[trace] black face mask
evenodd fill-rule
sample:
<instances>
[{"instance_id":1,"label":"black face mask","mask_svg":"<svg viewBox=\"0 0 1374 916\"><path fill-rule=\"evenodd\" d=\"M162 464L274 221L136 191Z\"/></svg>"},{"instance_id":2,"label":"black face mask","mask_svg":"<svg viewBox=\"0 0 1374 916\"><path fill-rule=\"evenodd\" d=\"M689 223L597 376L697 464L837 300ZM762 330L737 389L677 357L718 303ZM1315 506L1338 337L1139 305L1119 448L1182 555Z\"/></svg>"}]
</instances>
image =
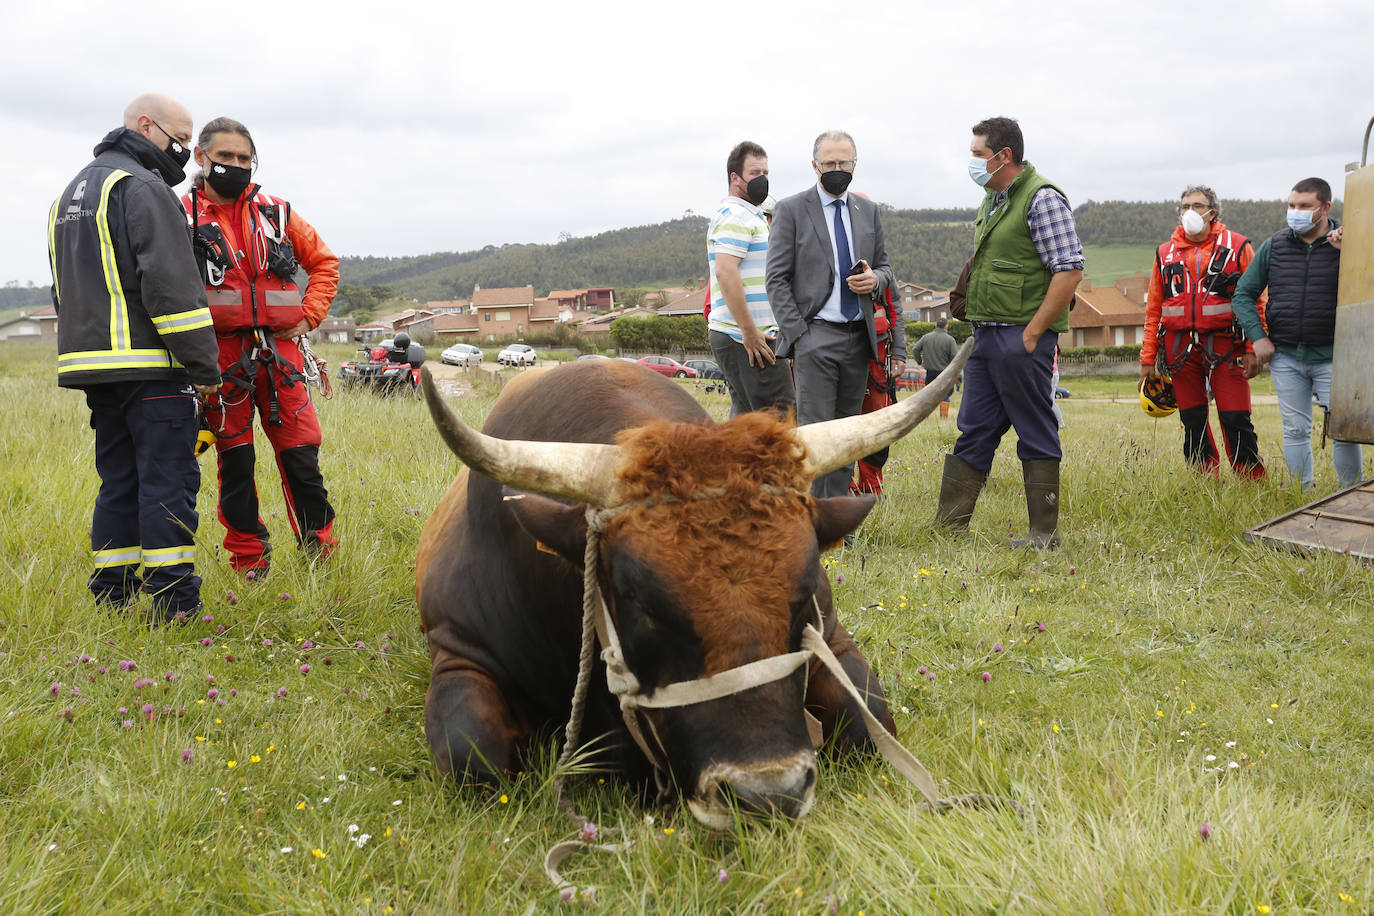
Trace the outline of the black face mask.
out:
<instances>
[{"instance_id":1,"label":"black face mask","mask_svg":"<svg viewBox=\"0 0 1374 916\"><path fill-rule=\"evenodd\" d=\"M183 169L189 160L191 154L190 150L185 147L155 121L151 122L168 138L168 145L163 148L163 152L176 162L178 166Z\"/></svg>"},{"instance_id":2,"label":"black face mask","mask_svg":"<svg viewBox=\"0 0 1374 916\"><path fill-rule=\"evenodd\" d=\"M853 173L839 169L825 172L820 175L820 181L823 188L833 196L839 196L843 194L852 180Z\"/></svg>"},{"instance_id":3,"label":"black face mask","mask_svg":"<svg viewBox=\"0 0 1374 916\"><path fill-rule=\"evenodd\" d=\"M237 199L250 183L252 174L251 169L219 163L211 161L205 175L207 184L219 195L232 200Z\"/></svg>"},{"instance_id":4,"label":"black face mask","mask_svg":"<svg viewBox=\"0 0 1374 916\"><path fill-rule=\"evenodd\" d=\"M760 175L746 183L746 199L752 204L756 206L761 205L767 197L769 192L769 180L767 175Z\"/></svg>"}]
</instances>

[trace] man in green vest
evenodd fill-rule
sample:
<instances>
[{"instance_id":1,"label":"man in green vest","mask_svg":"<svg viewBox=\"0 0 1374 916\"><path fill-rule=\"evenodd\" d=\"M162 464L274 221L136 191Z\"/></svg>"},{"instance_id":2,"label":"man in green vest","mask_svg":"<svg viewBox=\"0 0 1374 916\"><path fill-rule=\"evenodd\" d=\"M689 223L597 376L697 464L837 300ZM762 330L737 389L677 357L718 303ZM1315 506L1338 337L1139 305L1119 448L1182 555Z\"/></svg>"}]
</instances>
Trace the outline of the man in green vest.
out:
<instances>
[{"instance_id":1,"label":"man in green vest","mask_svg":"<svg viewBox=\"0 0 1374 916\"><path fill-rule=\"evenodd\" d=\"M1066 196L1023 159L1024 141L1017 121L995 116L972 127L970 178L987 190L975 223L975 251L971 256L966 317L974 326L974 348L964 373L965 389L958 416L959 437L945 461L936 524L965 532L1001 439L1010 427L1016 429L1029 517L1029 536L1012 541L1012 546L1052 549L1060 544L1058 529L1060 443L1050 387L1057 336L1068 329L1067 311L1084 270L1082 248Z\"/></svg>"}]
</instances>

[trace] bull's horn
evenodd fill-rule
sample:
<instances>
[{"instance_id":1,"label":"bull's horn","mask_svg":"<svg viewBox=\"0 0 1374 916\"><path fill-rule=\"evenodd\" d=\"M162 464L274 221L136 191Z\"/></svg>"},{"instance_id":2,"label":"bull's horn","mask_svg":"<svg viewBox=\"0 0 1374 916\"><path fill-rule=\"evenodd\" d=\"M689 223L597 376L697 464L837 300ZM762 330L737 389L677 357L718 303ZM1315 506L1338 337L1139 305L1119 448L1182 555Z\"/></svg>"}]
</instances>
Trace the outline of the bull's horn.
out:
<instances>
[{"instance_id":1,"label":"bull's horn","mask_svg":"<svg viewBox=\"0 0 1374 916\"><path fill-rule=\"evenodd\" d=\"M969 357L973 344L971 337L961 348L954 359L934 381L912 396L899 403L874 412L799 427L796 432L808 449L810 461L819 476L842 467L860 458L880 450L908 433L928 415L952 390Z\"/></svg>"},{"instance_id":2,"label":"bull's horn","mask_svg":"<svg viewBox=\"0 0 1374 916\"><path fill-rule=\"evenodd\" d=\"M618 446L603 444L507 440L489 436L472 429L448 406L437 390L429 369L424 367L421 374L422 385L432 418L449 448L468 466L487 477L515 488L551 496L570 498L603 507L611 504L619 455Z\"/></svg>"}]
</instances>

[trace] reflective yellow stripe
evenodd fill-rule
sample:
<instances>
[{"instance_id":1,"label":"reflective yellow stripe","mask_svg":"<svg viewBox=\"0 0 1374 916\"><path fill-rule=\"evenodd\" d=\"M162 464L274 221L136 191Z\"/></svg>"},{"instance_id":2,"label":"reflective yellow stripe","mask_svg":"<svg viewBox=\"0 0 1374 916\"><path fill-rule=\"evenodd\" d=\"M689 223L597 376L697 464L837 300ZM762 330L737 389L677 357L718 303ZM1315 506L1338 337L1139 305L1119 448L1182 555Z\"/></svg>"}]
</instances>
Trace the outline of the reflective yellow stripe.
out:
<instances>
[{"instance_id":1,"label":"reflective yellow stripe","mask_svg":"<svg viewBox=\"0 0 1374 916\"><path fill-rule=\"evenodd\" d=\"M147 549L142 550L143 566L148 567L159 567L194 563L194 546L165 548Z\"/></svg>"},{"instance_id":2,"label":"reflective yellow stripe","mask_svg":"<svg viewBox=\"0 0 1374 916\"><path fill-rule=\"evenodd\" d=\"M79 351L60 354L58 358L58 373L97 370L108 369L143 368L181 368L181 364L176 361L166 349L126 349L118 351Z\"/></svg>"},{"instance_id":3,"label":"reflective yellow stripe","mask_svg":"<svg viewBox=\"0 0 1374 916\"><path fill-rule=\"evenodd\" d=\"M115 253L108 221L108 203L110 194L116 183L132 174L126 171L115 169L102 184L100 204L97 213L97 223L101 244L101 257L105 280L110 297L110 316L111 350L126 351L131 347L127 307L119 277Z\"/></svg>"},{"instance_id":4,"label":"reflective yellow stripe","mask_svg":"<svg viewBox=\"0 0 1374 916\"><path fill-rule=\"evenodd\" d=\"M139 547L134 547L111 548L92 551L95 568L106 568L139 564L141 557L141 551Z\"/></svg>"},{"instance_id":5,"label":"reflective yellow stripe","mask_svg":"<svg viewBox=\"0 0 1374 916\"><path fill-rule=\"evenodd\" d=\"M160 334L178 333L210 326L214 323L208 308L198 308L193 310L168 315L153 317L152 321Z\"/></svg>"},{"instance_id":6,"label":"reflective yellow stripe","mask_svg":"<svg viewBox=\"0 0 1374 916\"><path fill-rule=\"evenodd\" d=\"M60 293L58 281L58 271L55 244L55 227L58 209L61 201L60 199L55 201L50 209L48 225L48 245L51 271L53 279L53 288L56 297L60 303Z\"/></svg>"}]
</instances>

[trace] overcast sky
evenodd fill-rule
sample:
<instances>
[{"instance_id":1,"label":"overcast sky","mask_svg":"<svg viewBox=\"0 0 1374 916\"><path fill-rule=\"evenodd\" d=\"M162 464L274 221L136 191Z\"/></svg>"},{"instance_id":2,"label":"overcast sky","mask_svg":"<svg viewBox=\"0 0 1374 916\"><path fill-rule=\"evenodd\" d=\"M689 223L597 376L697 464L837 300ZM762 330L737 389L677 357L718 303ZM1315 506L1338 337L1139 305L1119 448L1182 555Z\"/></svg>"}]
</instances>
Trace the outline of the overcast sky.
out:
<instances>
[{"instance_id":1,"label":"overcast sky","mask_svg":"<svg viewBox=\"0 0 1374 916\"><path fill-rule=\"evenodd\" d=\"M1100 0L929 2L596 3L458 2L106 3L6 3L0 15L0 153L0 281L49 283L45 243L46 210L135 94L154 88L185 101L197 124L224 114L248 124L261 155L257 181L292 202L340 255L402 255L557 239L710 211L725 191L724 160L734 142L749 138L768 149L774 194L794 193L815 180L809 166L812 139L820 130L837 126L855 135L860 160L853 188L898 207L973 206L980 195L965 173L970 124L998 113L1021 120L1029 159L1064 188L1072 201L1173 198L1189 182L1209 183L1224 197L1276 198L1309 173L1327 178L1341 195L1344 164L1359 158L1363 131L1374 110L1374 6L1369 0L1104 2Z\"/></svg>"}]
</instances>

